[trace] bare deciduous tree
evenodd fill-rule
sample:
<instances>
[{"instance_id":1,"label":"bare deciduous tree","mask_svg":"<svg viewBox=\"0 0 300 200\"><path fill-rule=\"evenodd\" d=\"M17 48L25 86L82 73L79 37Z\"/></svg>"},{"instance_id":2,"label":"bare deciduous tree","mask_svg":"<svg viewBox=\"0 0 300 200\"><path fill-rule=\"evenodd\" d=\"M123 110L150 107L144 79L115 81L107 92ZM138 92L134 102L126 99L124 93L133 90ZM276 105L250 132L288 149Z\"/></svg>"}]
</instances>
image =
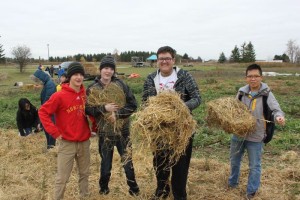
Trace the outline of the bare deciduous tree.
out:
<instances>
[{"instance_id":1,"label":"bare deciduous tree","mask_svg":"<svg viewBox=\"0 0 300 200\"><path fill-rule=\"evenodd\" d=\"M297 62L298 58L299 53L300 54L299 50L300 52L299 46L297 45L295 40L292 40L290 39L287 44L287 48L286 52L290 59L290 62L294 63Z\"/></svg>"},{"instance_id":2,"label":"bare deciduous tree","mask_svg":"<svg viewBox=\"0 0 300 200\"><path fill-rule=\"evenodd\" d=\"M296 52L295 61L296 63L300 63L300 49L298 48Z\"/></svg>"},{"instance_id":3,"label":"bare deciduous tree","mask_svg":"<svg viewBox=\"0 0 300 200\"><path fill-rule=\"evenodd\" d=\"M116 49L114 49L113 54L115 61L118 61L119 59L119 51Z\"/></svg>"},{"instance_id":4,"label":"bare deciduous tree","mask_svg":"<svg viewBox=\"0 0 300 200\"><path fill-rule=\"evenodd\" d=\"M14 47L11 53L12 53L12 54L15 58L18 64L19 64L21 74L23 72L26 65L28 64L29 60L29 56L31 56L31 52L30 48L24 45L20 45L15 47Z\"/></svg>"}]
</instances>

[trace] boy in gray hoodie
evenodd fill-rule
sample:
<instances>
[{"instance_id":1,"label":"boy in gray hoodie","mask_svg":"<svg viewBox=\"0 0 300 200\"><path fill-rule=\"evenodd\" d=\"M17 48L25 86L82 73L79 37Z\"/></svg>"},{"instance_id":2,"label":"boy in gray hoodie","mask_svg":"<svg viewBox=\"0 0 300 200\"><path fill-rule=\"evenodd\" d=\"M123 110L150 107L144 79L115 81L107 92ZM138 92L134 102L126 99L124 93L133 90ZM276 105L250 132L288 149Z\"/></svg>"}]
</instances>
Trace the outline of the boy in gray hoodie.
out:
<instances>
[{"instance_id":1,"label":"boy in gray hoodie","mask_svg":"<svg viewBox=\"0 0 300 200\"><path fill-rule=\"evenodd\" d=\"M283 125L285 124L284 114L280 107L278 102L271 91L267 84L262 82L262 70L260 66L256 64L252 64L246 68L246 79L247 85L239 89L237 96L248 108L252 114L256 119L256 127L255 131L244 138L240 138L234 134L231 140L230 152L231 172L228 183L230 188L236 188L239 182L240 168L242 158L245 150L247 150L249 161L249 174L246 195L246 199L253 199L260 185L261 169L261 161L263 145L263 142L266 136L266 121L261 119L264 119L263 108L263 97L267 95L267 104L270 109L274 114L275 120L278 124Z\"/></svg>"}]
</instances>

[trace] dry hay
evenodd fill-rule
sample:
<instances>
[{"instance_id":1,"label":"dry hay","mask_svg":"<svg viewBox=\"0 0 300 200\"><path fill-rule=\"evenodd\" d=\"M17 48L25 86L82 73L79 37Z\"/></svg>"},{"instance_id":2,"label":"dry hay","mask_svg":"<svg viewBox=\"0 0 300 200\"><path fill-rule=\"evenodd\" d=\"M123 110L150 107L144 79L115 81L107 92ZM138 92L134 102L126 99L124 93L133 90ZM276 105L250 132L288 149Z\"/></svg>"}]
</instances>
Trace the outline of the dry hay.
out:
<instances>
[{"instance_id":1,"label":"dry hay","mask_svg":"<svg viewBox=\"0 0 300 200\"><path fill-rule=\"evenodd\" d=\"M211 101L207 103L207 110L208 114L207 119L207 124L212 127L216 127L222 129L228 133L232 133L238 135L236 136L245 137L254 132L256 120L251 114L248 109L247 106L240 101L234 98L228 97L224 97L226 98L221 98Z\"/></svg>"},{"instance_id":2,"label":"dry hay","mask_svg":"<svg viewBox=\"0 0 300 200\"><path fill-rule=\"evenodd\" d=\"M31 90L35 90L36 89L34 84L26 84L22 86L22 89L27 91Z\"/></svg>"},{"instance_id":3,"label":"dry hay","mask_svg":"<svg viewBox=\"0 0 300 200\"><path fill-rule=\"evenodd\" d=\"M286 153L282 154L280 158L284 161L294 161L299 157L297 153L298 152L292 151L287 151L289 152L284 152Z\"/></svg>"},{"instance_id":4,"label":"dry hay","mask_svg":"<svg viewBox=\"0 0 300 200\"><path fill-rule=\"evenodd\" d=\"M16 130L0 129L0 196L0 200L11 200L28 199L32 200L49 199L53 199L55 178L56 174L56 159L55 150L46 151L46 140L43 133L36 134L26 137L19 137ZM137 199L141 200L148 199L152 195L155 190L156 184L155 173L152 166L152 155L150 151L137 151L136 146L133 146L133 161L137 182L142 193L137 197L131 197L128 193L128 188L126 181L125 174L120 161L120 157L116 150L113 159L113 164L109 186L111 192L107 196L99 195L99 185L98 187L100 158L98 151L98 139L95 137L91 139L91 160L89 184L90 196L85 200L132 200ZM235 189L227 189L227 181L229 174L229 162L223 162L215 158L192 158L190 166L189 175L187 186L188 199L203 200L220 200L243 199L245 196L246 186L249 172L246 158L242 165L241 170L240 185ZM281 161L279 156L275 156L268 161L272 163L265 163L266 159L262 159L262 177L261 186L255 199L262 199L266 200L279 199L299 199L300 163L299 157L292 162ZM65 200L75 200L79 199L78 188L78 174L75 162L65 193ZM229 153L229 149L223 150ZM173 199L171 197L166 200Z\"/></svg>"},{"instance_id":5,"label":"dry hay","mask_svg":"<svg viewBox=\"0 0 300 200\"><path fill-rule=\"evenodd\" d=\"M100 73L97 72L99 71L98 70L94 63L92 62L87 62L82 64L84 68L85 74L95 75Z\"/></svg>"},{"instance_id":6,"label":"dry hay","mask_svg":"<svg viewBox=\"0 0 300 200\"><path fill-rule=\"evenodd\" d=\"M102 106L109 103L113 103L117 104L120 108L124 107L126 102L126 98L124 92L121 87L117 84L112 82L111 83L104 88L104 89L97 87L92 87L90 90L89 96L87 98L87 106L95 107L96 106ZM114 124L114 129L116 133L119 133L125 121L126 120L120 119L118 119ZM112 114L109 112L105 113L104 114L104 120L108 123L110 123L108 119L108 117Z\"/></svg>"},{"instance_id":7,"label":"dry hay","mask_svg":"<svg viewBox=\"0 0 300 200\"><path fill-rule=\"evenodd\" d=\"M0 73L0 81L6 80L7 78L7 73Z\"/></svg>"},{"instance_id":8,"label":"dry hay","mask_svg":"<svg viewBox=\"0 0 300 200\"><path fill-rule=\"evenodd\" d=\"M168 151L170 164L176 162L185 152L186 146L188 145L190 138L194 132L196 127L196 121L192 117L189 110L182 100L181 101L180 95L174 92L163 92L155 96L149 98L144 109L141 110L135 114L135 119L132 124L132 131L137 137L141 137L141 141L145 142L146 146L150 147L151 151L155 153L159 153L162 151Z\"/></svg>"}]
</instances>

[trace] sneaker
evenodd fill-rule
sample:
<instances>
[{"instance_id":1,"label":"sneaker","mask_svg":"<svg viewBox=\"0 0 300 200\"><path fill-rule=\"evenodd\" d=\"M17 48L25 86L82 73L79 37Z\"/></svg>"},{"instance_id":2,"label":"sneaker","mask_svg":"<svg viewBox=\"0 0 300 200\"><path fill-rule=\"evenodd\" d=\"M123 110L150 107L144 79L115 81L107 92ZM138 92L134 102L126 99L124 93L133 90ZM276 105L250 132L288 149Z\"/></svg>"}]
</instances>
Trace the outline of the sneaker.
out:
<instances>
[{"instance_id":1,"label":"sneaker","mask_svg":"<svg viewBox=\"0 0 300 200\"><path fill-rule=\"evenodd\" d=\"M166 199L170 196L168 195L163 195L160 197L159 197L154 194L148 199L151 200L157 200Z\"/></svg>"},{"instance_id":2,"label":"sneaker","mask_svg":"<svg viewBox=\"0 0 300 200\"><path fill-rule=\"evenodd\" d=\"M150 200L154 200L167 199L169 196L169 194L163 194L159 196L158 196L155 194L154 194L148 199Z\"/></svg>"},{"instance_id":3,"label":"sneaker","mask_svg":"<svg viewBox=\"0 0 300 200\"><path fill-rule=\"evenodd\" d=\"M229 185L228 183L227 188L229 190L235 189L239 186L237 185Z\"/></svg>"},{"instance_id":4,"label":"sneaker","mask_svg":"<svg viewBox=\"0 0 300 200\"><path fill-rule=\"evenodd\" d=\"M139 188L135 188L133 189L129 189L129 194L132 196L138 196L140 192Z\"/></svg>"},{"instance_id":5,"label":"sneaker","mask_svg":"<svg viewBox=\"0 0 300 200\"><path fill-rule=\"evenodd\" d=\"M246 194L246 199L249 200L254 198L255 194L255 191L254 193L248 194Z\"/></svg>"},{"instance_id":6,"label":"sneaker","mask_svg":"<svg viewBox=\"0 0 300 200\"><path fill-rule=\"evenodd\" d=\"M99 192L99 194L104 195L110 194L108 193L110 192L109 188L101 188Z\"/></svg>"}]
</instances>

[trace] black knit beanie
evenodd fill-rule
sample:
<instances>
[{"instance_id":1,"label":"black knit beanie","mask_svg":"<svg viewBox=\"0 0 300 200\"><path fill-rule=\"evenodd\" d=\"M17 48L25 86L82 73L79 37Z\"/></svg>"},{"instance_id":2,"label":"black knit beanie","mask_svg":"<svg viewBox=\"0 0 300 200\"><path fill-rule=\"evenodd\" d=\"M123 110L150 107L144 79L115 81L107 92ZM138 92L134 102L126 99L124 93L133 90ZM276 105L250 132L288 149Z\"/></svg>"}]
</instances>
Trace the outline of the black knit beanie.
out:
<instances>
[{"instance_id":1,"label":"black knit beanie","mask_svg":"<svg viewBox=\"0 0 300 200\"><path fill-rule=\"evenodd\" d=\"M116 66L114 57L110 55L105 56L101 61L100 66L100 71L105 67L110 67L115 71Z\"/></svg>"},{"instance_id":2,"label":"black knit beanie","mask_svg":"<svg viewBox=\"0 0 300 200\"><path fill-rule=\"evenodd\" d=\"M85 74L84 69L81 63L77 62L73 62L71 63L70 63L68 68L67 71L67 78L70 79L72 75L74 75L76 73L80 73L84 76Z\"/></svg>"}]
</instances>

